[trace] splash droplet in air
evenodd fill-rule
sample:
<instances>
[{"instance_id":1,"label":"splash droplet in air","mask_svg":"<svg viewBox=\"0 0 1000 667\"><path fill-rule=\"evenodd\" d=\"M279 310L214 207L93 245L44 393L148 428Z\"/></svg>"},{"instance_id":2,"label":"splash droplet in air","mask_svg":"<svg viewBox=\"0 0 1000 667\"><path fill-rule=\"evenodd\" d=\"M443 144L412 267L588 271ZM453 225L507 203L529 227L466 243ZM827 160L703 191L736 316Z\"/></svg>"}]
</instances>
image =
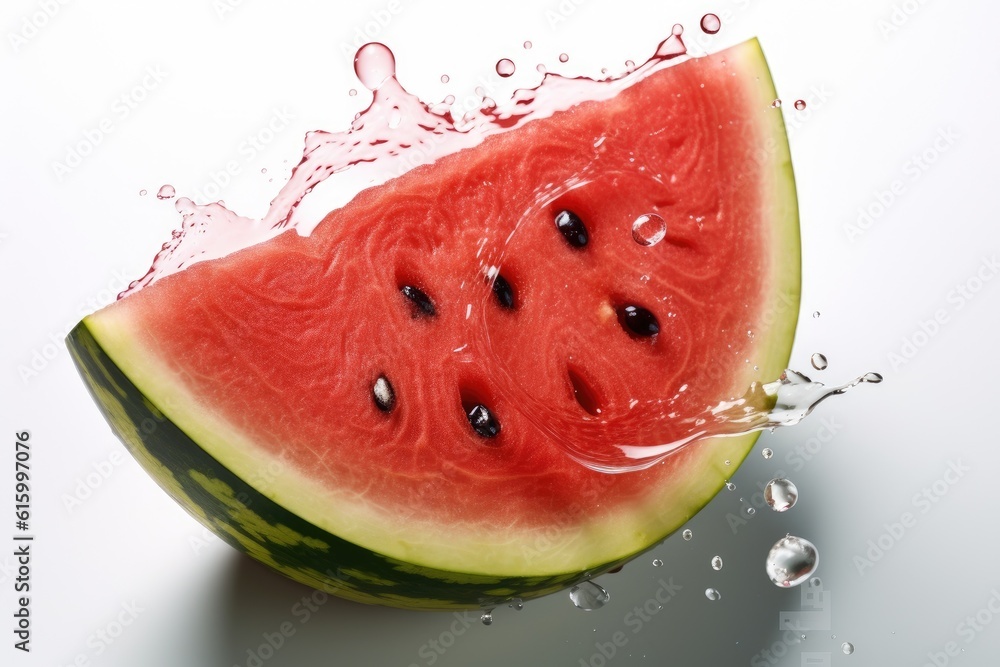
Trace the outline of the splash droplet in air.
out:
<instances>
[{"instance_id":1,"label":"splash droplet in air","mask_svg":"<svg viewBox=\"0 0 1000 667\"><path fill-rule=\"evenodd\" d=\"M391 51L383 44L376 42L372 42L362 46L357 52L354 61L355 72L362 84L371 91L375 91L387 80L395 77L395 59Z\"/></svg>"},{"instance_id":2,"label":"splash droplet in air","mask_svg":"<svg viewBox=\"0 0 1000 667\"><path fill-rule=\"evenodd\" d=\"M841 646L842 652L847 655L853 654L855 648L853 644L849 642L844 642Z\"/></svg>"},{"instance_id":3,"label":"splash droplet in air","mask_svg":"<svg viewBox=\"0 0 1000 667\"><path fill-rule=\"evenodd\" d=\"M779 108L783 105L781 99L774 99L771 105L772 108Z\"/></svg>"},{"instance_id":4,"label":"splash droplet in air","mask_svg":"<svg viewBox=\"0 0 1000 667\"><path fill-rule=\"evenodd\" d=\"M660 559L653 559L652 563L654 567L660 567L664 564L662 560Z\"/></svg>"},{"instance_id":5,"label":"splash droplet in air","mask_svg":"<svg viewBox=\"0 0 1000 667\"><path fill-rule=\"evenodd\" d=\"M440 78L441 83L445 84L449 83L450 79L449 75L445 74L442 74Z\"/></svg>"},{"instance_id":6,"label":"splash droplet in air","mask_svg":"<svg viewBox=\"0 0 1000 667\"><path fill-rule=\"evenodd\" d=\"M797 487L789 480L782 478L775 478L768 482L764 490L764 498L768 505L774 510L778 512L783 512L792 508L797 501L798 495Z\"/></svg>"},{"instance_id":7,"label":"splash droplet in air","mask_svg":"<svg viewBox=\"0 0 1000 667\"><path fill-rule=\"evenodd\" d=\"M481 621L483 624L488 626L492 624L494 619L493 620L492 610L488 610L483 612L481 616Z\"/></svg>"},{"instance_id":8,"label":"splash droplet in air","mask_svg":"<svg viewBox=\"0 0 1000 667\"><path fill-rule=\"evenodd\" d=\"M710 13L703 16L700 23L701 29L708 34L717 34L721 28L721 21L717 15Z\"/></svg>"},{"instance_id":9,"label":"splash droplet in air","mask_svg":"<svg viewBox=\"0 0 1000 667\"><path fill-rule=\"evenodd\" d=\"M600 608L607 604L610 599L609 593L601 586L591 581L585 581L570 590L569 596L574 606L585 611L592 611Z\"/></svg>"},{"instance_id":10,"label":"splash droplet in air","mask_svg":"<svg viewBox=\"0 0 1000 667\"><path fill-rule=\"evenodd\" d=\"M689 541L693 538L693 533L690 529L686 529L682 532L682 536L685 541Z\"/></svg>"},{"instance_id":11,"label":"splash droplet in air","mask_svg":"<svg viewBox=\"0 0 1000 667\"><path fill-rule=\"evenodd\" d=\"M496 64L496 71L499 76L506 78L514 74L516 69L512 60L506 58L499 60Z\"/></svg>"},{"instance_id":12,"label":"splash droplet in air","mask_svg":"<svg viewBox=\"0 0 1000 667\"><path fill-rule=\"evenodd\" d=\"M769 448L764 448L761 453L763 458L765 459L769 459L773 457L773 452L774 451Z\"/></svg>"},{"instance_id":13,"label":"splash droplet in air","mask_svg":"<svg viewBox=\"0 0 1000 667\"><path fill-rule=\"evenodd\" d=\"M665 220L659 215L655 213L642 214L633 222L631 231L634 241L640 245L645 246L654 246L664 239L666 234L667 229Z\"/></svg>"},{"instance_id":14,"label":"splash droplet in air","mask_svg":"<svg viewBox=\"0 0 1000 667\"><path fill-rule=\"evenodd\" d=\"M711 560L711 565L712 569L718 571L723 568L723 561L720 556L716 555Z\"/></svg>"},{"instance_id":15,"label":"splash droplet in air","mask_svg":"<svg viewBox=\"0 0 1000 667\"><path fill-rule=\"evenodd\" d=\"M158 199L169 199L174 197L176 193L175 188L171 185L165 183L158 191L156 195Z\"/></svg>"},{"instance_id":16,"label":"splash droplet in air","mask_svg":"<svg viewBox=\"0 0 1000 667\"><path fill-rule=\"evenodd\" d=\"M794 104L795 109L801 111L805 109L806 109L807 105L805 101L806 100L798 99Z\"/></svg>"},{"instance_id":17,"label":"splash droplet in air","mask_svg":"<svg viewBox=\"0 0 1000 667\"><path fill-rule=\"evenodd\" d=\"M811 358L811 363L813 367L817 370L825 370L828 366L828 361L826 357L821 353L814 353Z\"/></svg>"},{"instance_id":18,"label":"splash droplet in air","mask_svg":"<svg viewBox=\"0 0 1000 667\"><path fill-rule=\"evenodd\" d=\"M561 53L558 58L561 63L564 63L568 62L569 58L568 54L564 53Z\"/></svg>"},{"instance_id":19,"label":"splash droplet in air","mask_svg":"<svg viewBox=\"0 0 1000 667\"><path fill-rule=\"evenodd\" d=\"M523 44L523 48L527 50L532 48L532 46L533 46L531 41L525 41Z\"/></svg>"},{"instance_id":20,"label":"splash droplet in air","mask_svg":"<svg viewBox=\"0 0 1000 667\"><path fill-rule=\"evenodd\" d=\"M705 595L708 600L713 601L717 601L721 599L721 593L717 589L713 588L707 588L705 591Z\"/></svg>"},{"instance_id":21,"label":"splash droplet in air","mask_svg":"<svg viewBox=\"0 0 1000 667\"><path fill-rule=\"evenodd\" d=\"M809 540L789 535L776 542L767 555L765 567L768 576L775 585L781 587L791 587L800 584L811 576L818 566L819 556L816 548Z\"/></svg>"}]
</instances>

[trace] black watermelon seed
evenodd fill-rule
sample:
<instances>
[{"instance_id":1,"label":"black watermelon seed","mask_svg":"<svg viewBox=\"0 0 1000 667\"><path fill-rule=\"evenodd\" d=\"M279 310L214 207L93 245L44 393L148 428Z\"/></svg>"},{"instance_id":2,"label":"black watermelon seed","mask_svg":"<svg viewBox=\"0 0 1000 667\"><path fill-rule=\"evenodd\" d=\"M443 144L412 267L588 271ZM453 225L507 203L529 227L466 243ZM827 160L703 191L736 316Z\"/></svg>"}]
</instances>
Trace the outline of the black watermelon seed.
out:
<instances>
[{"instance_id":1,"label":"black watermelon seed","mask_svg":"<svg viewBox=\"0 0 1000 667\"><path fill-rule=\"evenodd\" d=\"M573 248L583 248L588 244L589 236L587 229L582 220L574 213L568 210L562 210L555 216L555 224L566 240Z\"/></svg>"},{"instance_id":2,"label":"black watermelon seed","mask_svg":"<svg viewBox=\"0 0 1000 667\"><path fill-rule=\"evenodd\" d=\"M617 308L618 320L622 327L633 336L642 337L651 337L659 333L660 328L657 318L648 310L639 306L630 305Z\"/></svg>"},{"instance_id":3,"label":"black watermelon seed","mask_svg":"<svg viewBox=\"0 0 1000 667\"><path fill-rule=\"evenodd\" d=\"M431 317L436 316L436 309L431 299L421 289L409 285L405 285L399 289L404 296L413 304L413 317L422 317L424 316Z\"/></svg>"},{"instance_id":4,"label":"black watermelon seed","mask_svg":"<svg viewBox=\"0 0 1000 667\"><path fill-rule=\"evenodd\" d=\"M514 310L514 295L513 290L508 281L502 275L496 274L493 284L492 289L499 305L504 308L510 310Z\"/></svg>"},{"instance_id":5,"label":"black watermelon seed","mask_svg":"<svg viewBox=\"0 0 1000 667\"><path fill-rule=\"evenodd\" d=\"M479 435L485 438L493 438L499 435L501 429L500 424L492 414L487 407L481 404L477 404L468 410L467 416L472 427Z\"/></svg>"},{"instance_id":6,"label":"black watermelon seed","mask_svg":"<svg viewBox=\"0 0 1000 667\"><path fill-rule=\"evenodd\" d=\"M373 399L378 409L384 412L391 412L395 405L396 399L394 390L388 379L382 374L375 382L372 388L372 393Z\"/></svg>"}]
</instances>

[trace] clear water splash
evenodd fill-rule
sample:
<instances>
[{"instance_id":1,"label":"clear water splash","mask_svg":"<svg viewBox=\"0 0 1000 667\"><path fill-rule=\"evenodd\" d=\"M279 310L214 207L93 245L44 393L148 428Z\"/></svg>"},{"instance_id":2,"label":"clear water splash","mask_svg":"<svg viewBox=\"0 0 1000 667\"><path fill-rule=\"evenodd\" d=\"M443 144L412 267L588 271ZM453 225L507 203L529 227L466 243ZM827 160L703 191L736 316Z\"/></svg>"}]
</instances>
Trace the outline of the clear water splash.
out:
<instances>
[{"instance_id":1,"label":"clear water splash","mask_svg":"<svg viewBox=\"0 0 1000 667\"><path fill-rule=\"evenodd\" d=\"M617 444L614 449L603 449L597 452L569 442L564 443L569 454L580 463L594 470L609 473L620 473L645 469L699 440L716 437L728 437L791 426L799 423L822 402L832 396L842 394L863 383L877 384L883 380L881 374L869 372L841 385L829 386L812 380L804 374L788 369L775 381L767 383L753 383L742 397L721 402L693 415L682 417L676 421L689 433L670 442L655 444Z\"/></svg>"}]
</instances>

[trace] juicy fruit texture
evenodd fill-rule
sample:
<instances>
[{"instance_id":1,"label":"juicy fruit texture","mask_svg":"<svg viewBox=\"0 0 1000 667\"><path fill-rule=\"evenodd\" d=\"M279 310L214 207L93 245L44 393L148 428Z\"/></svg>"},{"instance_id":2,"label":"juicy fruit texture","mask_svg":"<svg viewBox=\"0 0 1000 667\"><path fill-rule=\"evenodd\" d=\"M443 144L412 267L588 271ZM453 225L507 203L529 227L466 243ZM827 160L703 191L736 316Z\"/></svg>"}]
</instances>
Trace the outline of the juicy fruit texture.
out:
<instances>
[{"instance_id":1,"label":"juicy fruit texture","mask_svg":"<svg viewBox=\"0 0 1000 667\"><path fill-rule=\"evenodd\" d=\"M86 319L70 336L70 347L92 392L119 436L162 486L195 516L230 543L292 578L359 601L423 608L473 607L545 594L618 566L677 529L712 497L752 445L755 435L697 443L646 470L620 475L599 474L572 461L564 448L666 442L681 435L673 418L743 394L752 381L776 378L786 363L798 309L799 269L796 199L780 112L769 107L775 93L756 41L653 73L606 101L590 102L512 130L365 192L326 218L309 238L292 233L165 278ZM648 247L633 240L633 222L645 214L666 220L666 238Z\"/></svg>"}]
</instances>

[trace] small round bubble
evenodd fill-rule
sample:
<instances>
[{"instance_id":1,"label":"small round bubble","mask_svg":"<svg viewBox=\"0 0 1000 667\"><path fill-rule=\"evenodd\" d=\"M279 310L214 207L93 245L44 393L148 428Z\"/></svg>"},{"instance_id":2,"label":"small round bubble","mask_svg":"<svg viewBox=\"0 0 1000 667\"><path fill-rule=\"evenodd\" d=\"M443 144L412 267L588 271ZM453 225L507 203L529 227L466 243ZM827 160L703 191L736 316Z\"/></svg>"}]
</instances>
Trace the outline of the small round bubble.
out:
<instances>
[{"instance_id":1,"label":"small round bubble","mask_svg":"<svg viewBox=\"0 0 1000 667\"><path fill-rule=\"evenodd\" d=\"M664 239L666 234L667 229L665 220L659 215L654 213L642 214L634 220L631 231L634 241L640 245L648 247L656 245Z\"/></svg>"},{"instance_id":2,"label":"small round bubble","mask_svg":"<svg viewBox=\"0 0 1000 667\"><path fill-rule=\"evenodd\" d=\"M807 104L806 104L805 100L799 99L794 104L795 109L801 111L805 109L806 109Z\"/></svg>"},{"instance_id":3,"label":"small round bubble","mask_svg":"<svg viewBox=\"0 0 1000 667\"><path fill-rule=\"evenodd\" d=\"M776 478L769 481L764 490L764 497L766 502L774 511L781 512L787 511L793 507L797 501L798 494L797 487L790 480L782 478Z\"/></svg>"},{"instance_id":4,"label":"small round bubble","mask_svg":"<svg viewBox=\"0 0 1000 667\"><path fill-rule=\"evenodd\" d=\"M158 199L169 199L174 197L176 193L175 188L171 185L165 183L158 191L156 195Z\"/></svg>"},{"instance_id":5,"label":"small round bubble","mask_svg":"<svg viewBox=\"0 0 1000 667\"><path fill-rule=\"evenodd\" d=\"M663 562L662 560L657 558L658 559L653 559L652 563L654 567L662 567L664 563Z\"/></svg>"},{"instance_id":6,"label":"small round bubble","mask_svg":"<svg viewBox=\"0 0 1000 667\"><path fill-rule=\"evenodd\" d=\"M689 541L693 538L693 533L690 529L686 529L682 532L682 536L685 541Z\"/></svg>"},{"instance_id":7,"label":"small round bubble","mask_svg":"<svg viewBox=\"0 0 1000 667\"><path fill-rule=\"evenodd\" d=\"M723 568L723 561L721 557L715 554L711 560L711 565L712 569L718 571Z\"/></svg>"},{"instance_id":8,"label":"small round bubble","mask_svg":"<svg viewBox=\"0 0 1000 667\"><path fill-rule=\"evenodd\" d=\"M847 655L849 655L853 653L855 649L854 645L849 642L844 642L841 646L842 652Z\"/></svg>"},{"instance_id":9,"label":"small round bubble","mask_svg":"<svg viewBox=\"0 0 1000 667\"><path fill-rule=\"evenodd\" d=\"M761 453L763 458L765 459L769 459L773 457L773 452L774 451L769 448L764 448Z\"/></svg>"},{"instance_id":10,"label":"small round bubble","mask_svg":"<svg viewBox=\"0 0 1000 667\"><path fill-rule=\"evenodd\" d=\"M734 491L736 489L736 485L732 482L727 481L725 484L726 488L730 491Z\"/></svg>"},{"instance_id":11,"label":"small round bubble","mask_svg":"<svg viewBox=\"0 0 1000 667\"><path fill-rule=\"evenodd\" d=\"M450 80L450 76L446 74L442 74L440 78L441 83L447 84Z\"/></svg>"},{"instance_id":12,"label":"small round bubble","mask_svg":"<svg viewBox=\"0 0 1000 667\"><path fill-rule=\"evenodd\" d=\"M779 99L774 99L771 105L772 108L780 108L783 102Z\"/></svg>"},{"instance_id":13,"label":"small round bubble","mask_svg":"<svg viewBox=\"0 0 1000 667\"><path fill-rule=\"evenodd\" d=\"M481 622L485 625L492 625L493 621L492 611L485 611L481 616Z\"/></svg>"},{"instance_id":14,"label":"small round bubble","mask_svg":"<svg viewBox=\"0 0 1000 667\"><path fill-rule=\"evenodd\" d=\"M509 59L505 58L500 60L496 64L496 71L499 76L506 78L514 74L515 70L515 64Z\"/></svg>"},{"instance_id":15,"label":"small round bubble","mask_svg":"<svg viewBox=\"0 0 1000 667\"><path fill-rule=\"evenodd\" d=\"M525 41L523 44L523 48L527 50L527 49L531 49L533 45L531 41Z\"/></svg>"},{"instance_id":16,"label":"small round bubble","mask_svg":"<svg viewBox=\"0 0 1000 667\"><path fill-rule=\"evenodd\" d=\"M776 542L767 555L765 565L765 569L772 583L780 587L791 587L800 584L811 576L815 571L818 565L819 557L816 547L810 541L794 536L788 535Z\"/></svg>"},{"instance_id":17,"label":"small round bubble","mask_svg":"<svg viewBox=\"0 0 1000 667\"><path fill-rule=\"evenodd\" d=\"M568 62L569 58L568 54L562 52L559 56L559 62L564 63Z\"/></svg>"},{"instance_id":18,"label":"small round bubble","mask_svg":"<svg viewBox=\"0 0 1000 667\"><path fill-rule=\"evenodd\" d=\"M828 366L828 361L826 356L821 353L814 353L811 357L811 363L813 367L817 370L825 370Z\"/></svg>"},{"instance_id":19,"label":"small round bubble","mask_svg":"<svg viewBox=\"0 0 1000 667\"><path fill-rule=\"evenodd\" d=\"M705 591L705 595L708 600L713 601L717 601L721 599L721 593L717 589L713 588L707 588Z\"/></svg>"},{"instance_id":20,"label":"small round bubble","mask_svg":"<svg viewBox=\"0 0 1000 667\"><path fill-rule=\"evenodd\" d=\"M673 24L671 31L672 35L679 36L683 34L683 26L680 24Z\"/></svg>"},{"instance_id":21,"label":"small round bubble","mask_svg":"<svg viewBox=\"0 0 1000 667\"><path fill-rule=\"evenodd\" d=\"M710 13L704 15L701 20L700 26L703 31L708 34L717 34L721 28L721 21L717 15Z\"/></svg>"}]
</instances>

